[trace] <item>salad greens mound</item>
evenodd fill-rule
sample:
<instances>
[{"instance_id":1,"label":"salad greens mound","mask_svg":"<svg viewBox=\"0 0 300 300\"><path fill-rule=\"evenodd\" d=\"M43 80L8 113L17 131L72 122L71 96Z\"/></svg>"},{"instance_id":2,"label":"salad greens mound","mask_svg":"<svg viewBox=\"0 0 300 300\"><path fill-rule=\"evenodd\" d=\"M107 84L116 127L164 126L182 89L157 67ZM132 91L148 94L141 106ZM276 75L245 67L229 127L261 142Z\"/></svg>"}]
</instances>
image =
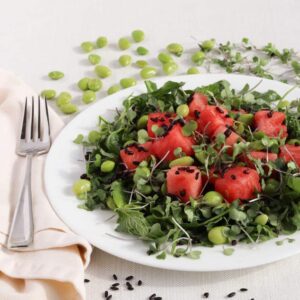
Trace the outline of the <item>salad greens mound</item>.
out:
<instances>
[{"instance_id":1,"label":"salad greens mound","mask_svg":"<svg viewBox=\"0 0 300 300\"><path fill-rule=\"evenodd\" d=\"M85 148L86 171L74 185L73 190L82 203L78 207L88 210L101 209L111 209L116 215L116 231L129 234L149 244L148 254L164 260L167 253L177 257L186 256L195 259L200 256L200 251L193 250L193 244L211 247L218 244L258 243L274 238L281 234L291 234L300 229L300 100L289 101L274 91L259 92L247 84L239 91L233 90L228 81L219 81L209 85L198 87L194 90L185 90L182 82L167 82L159 88L152 81L145 81L147 92L137 96L130 96L124 101L122 110L116 109L114 120L109 121L100 116L97 130L92 130L86 138L80 133L74 141ZM230 255L234 251L225 251Z\"/></svg>"}]
</instances>

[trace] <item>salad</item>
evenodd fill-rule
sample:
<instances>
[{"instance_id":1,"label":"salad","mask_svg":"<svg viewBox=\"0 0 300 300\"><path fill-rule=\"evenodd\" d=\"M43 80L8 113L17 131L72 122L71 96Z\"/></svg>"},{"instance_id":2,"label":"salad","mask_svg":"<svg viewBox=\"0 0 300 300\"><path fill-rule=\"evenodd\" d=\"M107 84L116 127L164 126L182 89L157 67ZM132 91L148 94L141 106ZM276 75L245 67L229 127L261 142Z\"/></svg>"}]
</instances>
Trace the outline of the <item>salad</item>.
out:
<instances>
[{"instance_id":1,"label":"salad","mask_svg":"<svg viewBox=\"0 0 300 300\"><path fill-rule=\"evenodd\" d=\"M212 246L223 244L234 245L241 243L257 243L274 238L281 234L292 234L300 228L300 100L285 101L286 94L282 96L271 90L260 92L246 84L240 91L233 90L227 81L219 81L209 85L198 87L194 90L185 90L182 82L168 82L159 88L152 81L146 81L147 92L137 96L130 96L124 101L122 110L116 110L115 119L111 122L99 116L98 130L92 130L86 138L80 134L74 142L82 145L86 150L86 172L74 183L73 191L82 202L79 207L89 210L97 208L110 209L116 213L116 231L129 234L148 243L149 247L147 253L163 260L167 253L177 257L183 256L198 258L201 251L194 251L192 245Z\"/></svg>"}]
</instances>

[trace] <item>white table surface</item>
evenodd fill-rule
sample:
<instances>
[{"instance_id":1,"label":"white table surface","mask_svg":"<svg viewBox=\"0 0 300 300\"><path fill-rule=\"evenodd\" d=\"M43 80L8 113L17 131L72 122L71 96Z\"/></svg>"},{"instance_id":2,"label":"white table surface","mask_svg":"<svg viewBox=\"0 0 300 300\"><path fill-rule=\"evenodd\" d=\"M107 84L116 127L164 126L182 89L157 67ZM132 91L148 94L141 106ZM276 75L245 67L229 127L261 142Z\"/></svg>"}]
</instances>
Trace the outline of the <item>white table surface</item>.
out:
<instances>
[{"instance_id":1,"label":"white table surface","mask_svg":"<svg viewBox=\"0 0 300 300\"><path fill-rule=\"evenodd\" d=\"M81 111L85 106L80 103L80 93L74 84L83 76L93 76L92 67L86 62L87 55L82 53L78 47L83 40L94 40L100 35L106 35L112 43L108 48L96 51L103 57L102 63L110 66L114 71L113 76L104 81L104 89L121 78L131 75L137 75L137 69L130 67L123 69L118 66L116 61L121 52L116 49L116 42L119 37L129 35L132 29L143 28L147 36L143 45L150 49L150 54L147 58L152 64L156 64L152 58L170 42L179 41L189 50L181 60L178 74L184 73L188 66L188 54L197 47L197 41L213 37L220 41L238 41L245 35L260 45L272 41L280 47L300 49L300 27L299 22L300 2L295 0L253 0L249 1L229 0L225 1L209 0L166 0L162 1L120 0L25 0L0 0L0 67L13 71L38 91L45 88L52 87L59 91L70 90L74 96L74 102L80 104ZM188 273L157 270L124 261L95 249L85 277L91 280L87 285L87 300L102 299L102 293L111 283L111 274L116 273L121 279L131 274L143 280L144 285L131 292L124 289L115 293L113 299L145 299L154 292L168 300L201 299L201 294L208 291L212 300L224 299L225 295L242 287L248 287L249 293L239 293L233 299L244 300L248 299L281 300L300 299L300 255L274 264L247 270L213 273ZM46 76L48 72L55 69L62 70L66 75L64 79L57 82L51 82ZM126 52L132 54L136 45ZM105 95L104 91L99 93L99 99Z\"/></svg>"}]
</instances>

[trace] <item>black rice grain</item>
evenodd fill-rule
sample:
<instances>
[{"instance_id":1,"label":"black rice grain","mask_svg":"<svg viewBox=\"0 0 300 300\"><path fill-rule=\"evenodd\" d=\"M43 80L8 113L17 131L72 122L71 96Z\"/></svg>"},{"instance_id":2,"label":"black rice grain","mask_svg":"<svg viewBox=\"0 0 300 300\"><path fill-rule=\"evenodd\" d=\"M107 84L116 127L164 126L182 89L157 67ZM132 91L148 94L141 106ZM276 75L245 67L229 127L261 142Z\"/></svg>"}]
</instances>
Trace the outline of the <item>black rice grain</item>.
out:
<instances>
[{"instance_id":1,"label":"black rice grain","mask_svg":"<svg viewBox=\"0 0 300 300\"><path fill-rule=\"evenodd\" d=\"M128 282L128 280L131 280L135 277L131 275L125 278Z\"/></svg>"},{"instance_id":2,"label":"black rice grain","mask_svg":"<svg viewBox=\"0 0 300 300\"><path fill-rule=\"evenodd\" d=\"M203 294L203 298L209 298L209 294L210 293L206 292Z\"/></svg>"},{"instance_id":3,"label":"black rice grain","mask_svg":"<svg viewBox=\"0 0 300 300\"><path fill-rule=\"evenodd\" d=\"M140 279L137 283L138 286L141 286L143 283Z\"/></svg>"},{"instance_id":4,"label":"black rice grain","mask_svg":"<svg viewBox=\"0 0 300 300\"><path fill-rule=\"evenodd\" d=\"M91 281L88 279L84 279L84 283L89 283Z\"/></svg>"},{"instance_id":5,"label":"black rice grain","mask_svg":"<svg viewBox=\"0 0 300 300\"><path fill-rule=\"evenodd\" d=\"M246 288L240 288L240 292L245 292L249 290Z\"/></svg>"}]
</instances>

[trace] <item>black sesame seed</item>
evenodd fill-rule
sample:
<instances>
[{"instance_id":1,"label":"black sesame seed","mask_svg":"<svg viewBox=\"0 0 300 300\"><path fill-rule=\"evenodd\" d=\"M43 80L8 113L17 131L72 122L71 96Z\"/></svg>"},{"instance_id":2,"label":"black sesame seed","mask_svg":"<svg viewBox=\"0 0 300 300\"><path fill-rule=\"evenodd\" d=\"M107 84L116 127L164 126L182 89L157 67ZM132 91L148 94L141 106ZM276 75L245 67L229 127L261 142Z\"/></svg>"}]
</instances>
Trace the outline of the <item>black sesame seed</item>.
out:
<instances>
[{"instance_id":1,"label":"black sesame seed","mask_svg":"<svg viewBox=\"0 0 300 300\"><path fill-rule=\"evenodd\" d=\"M231 179L235 180L236 179L236 175L233 174L229 177L231 177Z\"/></svg>"},{"instance_id":2,"label":"black sesame seed","mask_svg":"<svg viewBox=\"0 0 300 300\"><path fill-rule=\"evenodd\" d=\"M156 295L154 292L149 298L149 300L152 300Z\"/></svg>"},{"instance_id":3,"label":"black sesame seed","mask_svg":"<svg viewBox=\"0 0 300 300\"><path fill-rule=\"evenodd\" d=\"M138 286L141 286L143 283L140 279L137 283Z\"/></svg>"},{"instance_id":4,"label":"black sesame seed","mask_svg":"<svg viewBox=\"0 0 300 300\"><path fill-rule=\"evenodd\" d=\"M112 295L109 295L106 299L106 300L110 300L112 297Z\"/></svg>"},{"instance_id":5,"label":"black sesame seed","mask_svg":"<svg viewBox=\"0 0 300 300\"><path fill-rule=\"evenodd\" d=\"M200 175L200 172L197 172L195 175L195 179L198 180Z\"/></svg>"},{"instance_id":6,"label":"black sesame seed","mask_svg":"<svg viewBox=\"0 0 300 300\"><path fill-rule=\"evenodd\" d=\"M237 294L234 292L232 292L228 294L227 297L227 298L231 298L235 296Z\"/></svg>"},{"instance_id":7,"label":"black sesame seed","mask_svg":"<svg viewBox=\"0 0 300 300\"><path fill-rule=\"evenodd\" d=\"M273 116L273 111L269 111L267 114L267 117L270 118Z\"/></svg>"},{"instance_id":8,"label":"black sesame seed","mask_svg":"<svg viewBox=\"0 0 300 300\"><path fill-rule=\"evenodd\" d=\"M113 278L114 280L118 280L118 278L116 274L113 274Z\"/></svg>"},{"instance_id":9,"label":"black sesame seed","mask_svg":"<svg viewBox=\"0 0 300 300\"><path fill-rule=\"evenodd\" d=\"M89 283L91 281L88 279L84 279L84 281L85 283Z\"/></svg>"},{"instance_id":10,"label":"black sesame seed","mask_svg":"<svg viewBox=\"0 0 300 300\"><path fill-rule=\"evenodd\" d=\"M112 287L116 287L120 285L120 283L116 283L112 284Z\"/></svg>"},{"instance_id":11,"label":"black sesame seed","mask_svg":"<svg viewBox=\"0 0 300 300\"><path fill-rule=\"evenodd\" d=\"M107 298L108 296L108 291L105 291L104 293L104 297Z\"/></svg>"},{"instance_id":12,"label":"black sesame seed","mask_svg":"<svg viewBox=\"0 0 300 300\"><path fill-rule=\"evenodd\" d=\"M233 246L237 245L237 241L236 240L232 240L231 243L232 247Z\"/></svg>"},{"instance_id":13,"label":"black sesame seed","mask_svg":"<svg viewBox=\"0 0 300 300\"><path fill-rule=\"evenodd\" d=\"M250 173L250 169L246 169L242 172L245 174L249 174Z\"/></svg>"},{"instance_id":14,"label":"black sesame seed","mask_svg":"<svg viewBox=\"0 0 300 300\"><path fill-rule=\"evenodd\" d=\"M249 290L246 288L240 288L241 293L242 292L245 292Z\"/></svg>"},{"instance_id":15,"label":"black sesame seed","mask_svg":"<svg viewBox=\"0 0 300 300\"><path fill-rule=\"evenodd\" d=\"M216 109L219 113L223 114L224 112L221 108L217 106Z\"/></svg>"},{"instance_id":16,"label":"black sesame seed","mask_svg":"<svg viewBox=\"0 0 300 300\"><path fill-rule=\"evenodd\" d=\"M155 118L151 118L149 119L153 122L158 122L158 118L156 117Z\"/></svg>"},{"instance_id":17,"label":"black sesame seed","mask_svg":"<svg viewBox=\"0 0 300 300\"><path fill-rule=\"evenodd\" d=\"M125 278L127 280L131 280L135 277L131 275Z\"/></svg>"},{"instance_id":18,"label":"black sesame seed","mask_svg":"<svg viewBox=\"0 0 300 300\"><path fill-rule=\"evenodd\" d=\"M233 131L229 128L227 128L224 133L225 137L229 137L232 132Z\"/></svg>"},{"instance_id":19,"label":"black sesame seed","mask_svg":"<svg viewBox=\"0 0 300 300\"><path fill-rule=\"evenodd\" d=\"M116 286L112 286L111 285L110 290L116 291L120 289Z\"/></svg>"},{"instance_id":20,"label":"black sesame seed","mask_svg":"<svg viewBox=\"0 0 300 300\"><path fill-rule=\"evenodd\" d=\"M175 172L175 175L179 175L180 173L177 169Z\"/></svg>"},{"instance_id":21,"label":"black sesame seed","mask_svg":"<svg viewBox=\"0 0 300 300\"><path fill-rule=\"evenodd\" d=\"M83 174L79 177L82 179L89 179L89 178L86 173Z\"/></svg>"},{"instance_id":22,"label":"black sesame seed","mask_svg":"<svg viewBox=\"0 0 300 300\"><path fill-rule=\"evenodd\" d=\"M181 197L185 196L186 195L186 191L184 189L179 192L179 193Z\"/></svg>"},{"instance_id":23,"label":"black sesame seed","mask_svg":"<svg viewBox=\"0 0 300 300\"><path fill-rule=\"evenodd\" d=\"M206 292L203 294L203 298L209 298L209 294L210 293Z\"/></svg>"},{"instance_id":24,"label":"black sesame seed","mask_svg":"<svg viewBox=\"0 0 300 300\"><path fill-rule=\"evenodd\" d=\"M198 119L199 119L201 113L199 112L201 111L196 110L195 109L194 114L197 120Z\"/></svg>"}]
</instances>

